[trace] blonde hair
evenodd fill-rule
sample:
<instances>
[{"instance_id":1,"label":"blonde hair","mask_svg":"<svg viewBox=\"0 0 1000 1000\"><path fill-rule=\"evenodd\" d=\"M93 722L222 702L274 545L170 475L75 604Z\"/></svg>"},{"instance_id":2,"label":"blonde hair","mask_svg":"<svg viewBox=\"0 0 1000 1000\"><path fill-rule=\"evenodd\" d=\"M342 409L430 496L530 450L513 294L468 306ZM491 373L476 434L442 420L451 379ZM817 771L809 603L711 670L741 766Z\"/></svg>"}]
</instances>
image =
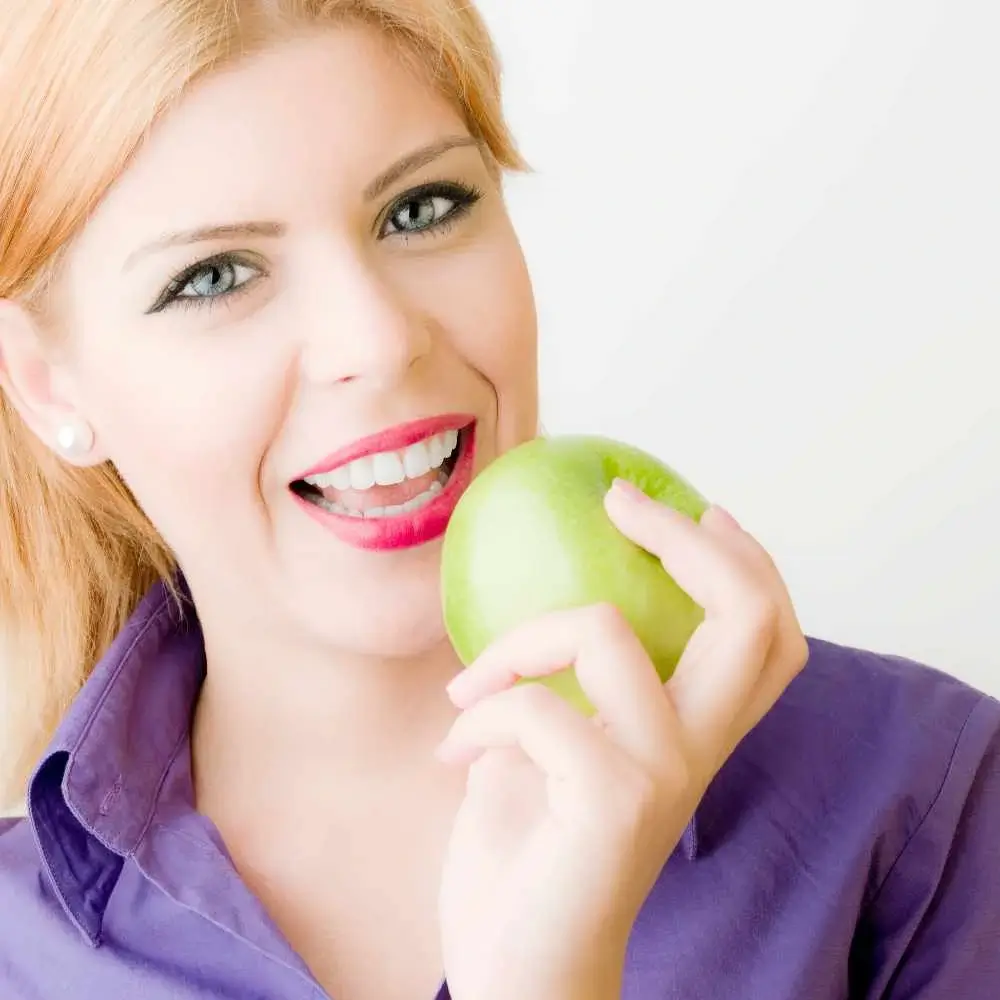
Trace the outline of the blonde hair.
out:
<instances>
[{"instance_id":1,"label":"blonde hair","mask_svg":"<svg viewBox=\"0 0 1000 1000\"><path fill-rule=\"evenodd\" d=\"M468 0L4 0L0 7L0 228L0 298L19 301L46 327L52 327L50 293L61 255L133 155L149 128L192 82L234 60L321 22L362 21L387 32L460 110L498 169L525 169L502 115L498 59L484 22ZM59 460L32 434L0 392L0 626L6 710L0 722L0 805L21 796L30 771L72 699L148 588L159 578L170 584L176 570L173 556L111 465L79 470Z\"/></svg>"}]
</instances>

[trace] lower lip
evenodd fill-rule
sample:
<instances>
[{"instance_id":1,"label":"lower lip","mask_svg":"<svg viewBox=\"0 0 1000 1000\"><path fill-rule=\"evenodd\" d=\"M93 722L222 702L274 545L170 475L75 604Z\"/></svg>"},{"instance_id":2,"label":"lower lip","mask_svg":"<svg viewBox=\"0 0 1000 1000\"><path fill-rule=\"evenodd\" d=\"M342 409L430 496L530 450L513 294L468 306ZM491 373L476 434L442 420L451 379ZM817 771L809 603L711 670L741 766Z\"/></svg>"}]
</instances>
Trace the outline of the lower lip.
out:
<instances>
[{"instance_id":1,"label":"lower lip","mask_svg":"<svg viewBox=\"0 0 1000 1000\"><path fill-rule=\"evenodd\" d=\"M471 481L475 455L475 424L462 429L460 441L460 452L454 468L444 488L434 499L418 510L397 516L366 519L331 513L293 493L293 498L313 520L333 533L338 539L355 548L372 551L389 551L415 547L428 543L443 535L457 503Z\"/></svg>"}]
</instances>

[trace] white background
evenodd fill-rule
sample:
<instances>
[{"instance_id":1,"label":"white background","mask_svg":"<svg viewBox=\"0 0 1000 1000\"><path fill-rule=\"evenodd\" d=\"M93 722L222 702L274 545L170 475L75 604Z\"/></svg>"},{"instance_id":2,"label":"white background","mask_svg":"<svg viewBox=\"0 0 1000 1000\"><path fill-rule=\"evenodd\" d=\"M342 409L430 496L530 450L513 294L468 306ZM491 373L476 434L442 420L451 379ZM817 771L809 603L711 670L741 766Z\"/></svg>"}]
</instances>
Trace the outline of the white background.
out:
<instances>
[{"instance_id":1,"label":"white background","mask_svg":"<svg viewBox=\"0 0 1000 1000\"><path fill-rule=\"evenodd\" d=\"M627 0L479 0L504 57L508 115L536 174L510 183L511 205L536 279L543 334L543 416L548 432L597 431L652 449L739 518L774 553L810 634L924 660L1000 696L1000 55L1000 7L995 0L717 0L703 3Z\"/></svg>"}]
</instances>

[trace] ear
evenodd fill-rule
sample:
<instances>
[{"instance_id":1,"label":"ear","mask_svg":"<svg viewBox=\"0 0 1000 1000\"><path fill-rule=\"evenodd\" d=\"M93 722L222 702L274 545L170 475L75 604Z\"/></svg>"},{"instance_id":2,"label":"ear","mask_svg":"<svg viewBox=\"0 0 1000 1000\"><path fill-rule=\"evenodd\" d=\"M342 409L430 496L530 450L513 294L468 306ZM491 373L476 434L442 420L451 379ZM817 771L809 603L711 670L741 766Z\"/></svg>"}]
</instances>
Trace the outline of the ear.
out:
<instances>
[{"instance_id":1,"label":"ear","mask_svg":"<svg viewBox=\"0 0 1000 1000\"><path fill-rule=\"evenodd\" d=\"M83 467L101 464L106 458L99 448L89 423L75 402L71 375L67 367L56 359L56 353L46 344L40 324L25 308L9 300L0 300L0 388L30 430L47 446L72 464ZM68 451L58 445L61 438L73 437L87 440L89 447Z\"/></svg>"}]
</instances>

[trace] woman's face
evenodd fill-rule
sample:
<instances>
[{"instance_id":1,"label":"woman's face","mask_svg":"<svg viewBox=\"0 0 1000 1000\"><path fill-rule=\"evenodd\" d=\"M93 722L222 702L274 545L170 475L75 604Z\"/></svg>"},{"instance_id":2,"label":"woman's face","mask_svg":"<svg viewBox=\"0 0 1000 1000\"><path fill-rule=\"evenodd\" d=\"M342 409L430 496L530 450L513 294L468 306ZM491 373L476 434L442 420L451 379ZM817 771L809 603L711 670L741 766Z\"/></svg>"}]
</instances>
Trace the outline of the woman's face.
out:
<instances>
[{"instance_id":1,"label":"woman's face","mask_svg":"<svg viewBox=\"0 0 1000 1000\"><path fill-rule=\"evenodd\" d=\"M240 629L296 629L306 637L368 655L410 655L442 641L438 579L441 532L463 482L498 454L536 433L536 316L524 260L494 177L456 110L413 74L380 36L365 28L340 28L282 46L200 83L158 127L94 216L68 258L64 299L70 344L67 372L81 413L95 429L100 454L111 460L176 554L204 614Z\"/></svg>"}]
</instances>

